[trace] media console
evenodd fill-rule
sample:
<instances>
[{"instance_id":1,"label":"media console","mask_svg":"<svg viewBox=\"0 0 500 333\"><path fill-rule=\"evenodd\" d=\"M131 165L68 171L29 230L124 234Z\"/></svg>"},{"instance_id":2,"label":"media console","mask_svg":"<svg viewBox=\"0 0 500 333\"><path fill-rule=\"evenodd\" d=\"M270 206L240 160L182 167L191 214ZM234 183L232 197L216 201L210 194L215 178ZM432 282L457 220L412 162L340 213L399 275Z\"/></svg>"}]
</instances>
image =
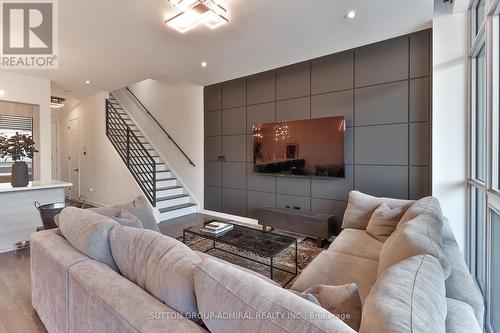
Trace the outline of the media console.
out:
<instances>
[{"instance_id":1,"label":"media console","mask_svg":"<svg viewBox=\"0 0 500 333\"><path fill-rule=\"evenodd\" d=\"M257 212L258 223L263 226L279 229L317 238L320 239L325 240L329 239L332 235L338 235L340 232L340 220L334 216L329 214L309 212L294 209L269 206L265 206L258 209Z\"/></svg>"}]
</instances>

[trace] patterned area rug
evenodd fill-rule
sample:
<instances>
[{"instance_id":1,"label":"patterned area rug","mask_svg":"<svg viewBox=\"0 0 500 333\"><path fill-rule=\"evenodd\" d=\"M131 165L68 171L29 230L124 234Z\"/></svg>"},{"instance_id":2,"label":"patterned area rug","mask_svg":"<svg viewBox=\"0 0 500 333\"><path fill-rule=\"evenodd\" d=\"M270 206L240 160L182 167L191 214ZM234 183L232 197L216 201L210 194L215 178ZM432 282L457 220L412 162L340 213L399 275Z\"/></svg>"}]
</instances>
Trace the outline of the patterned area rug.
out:
<instances>
[{"instance_id":1,"label":"patterned area rug","mask_svg":"<svg viewBox=\"0 0 500 333\"><path fill-rule=\"evenodd\" d=\"M254 261L270 264L270 260L259 256L251 252L245 251L228 245L217 243L215 249L210 250L213 246L213 241L205 239L201 237L189 234L186 234L186 243L191 249L202 252L209 250L207 253L215 257L257 272L265 276L270 277L270 267ZM297 260L298 274L307 267L310 262L322 251L328 247L330 243L323 244L315 239L293 235L280 231L278 233L289 236L296 237L298 240ZM291 245L275 257L273 265L278 268L291 272L295 272L295 245ZM273 269L274 274L273 280L285 287L288 288L292 285L296 278L291 274L283 272L277 269ZM177 239L182 242L182 236ZM256 261L249 260L244 258L249 258Z\"/></svg>"}]
</instances>

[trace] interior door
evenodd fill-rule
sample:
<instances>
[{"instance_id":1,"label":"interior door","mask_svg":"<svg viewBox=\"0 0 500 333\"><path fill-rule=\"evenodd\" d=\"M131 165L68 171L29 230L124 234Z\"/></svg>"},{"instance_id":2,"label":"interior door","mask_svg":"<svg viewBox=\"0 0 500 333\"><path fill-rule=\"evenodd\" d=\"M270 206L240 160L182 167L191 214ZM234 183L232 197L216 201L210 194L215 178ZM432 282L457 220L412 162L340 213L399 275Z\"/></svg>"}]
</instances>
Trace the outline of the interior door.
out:
<instances>
[{"instance_id":1,"label":"interior door","mask_svg":"<svg viewBox=\"0 0 500 333\"><path fill-rule=\"evenodd\" d=\"M79 138L79 119L73 119L68 122L69 151L68 152L69 181L74 185L70 189L70 198L74 200L78 200L80 196L80 169Z\"/></svg>"}]
</instances>

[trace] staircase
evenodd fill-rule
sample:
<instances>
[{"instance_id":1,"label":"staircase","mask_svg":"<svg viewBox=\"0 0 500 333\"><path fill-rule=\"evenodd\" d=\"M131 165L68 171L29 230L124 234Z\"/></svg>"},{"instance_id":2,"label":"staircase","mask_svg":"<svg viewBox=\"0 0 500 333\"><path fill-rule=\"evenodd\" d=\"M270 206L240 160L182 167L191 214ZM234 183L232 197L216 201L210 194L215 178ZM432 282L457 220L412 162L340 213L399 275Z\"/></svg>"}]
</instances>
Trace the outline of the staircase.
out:
<instances>
[{"instance_id":1,"label":"staircase","mask_svg":"<svg viewBox=\"0 0 500 333\"><path fill-rule=\"evenodd\" d=\"M114 96L111 93L106 102L106 134L148 200L158 211L157 222L162 222L174 218L197 212L197 205L177 177L171 170L154 147L150 144L141 130Z\"/></svg>"}]
</instances>

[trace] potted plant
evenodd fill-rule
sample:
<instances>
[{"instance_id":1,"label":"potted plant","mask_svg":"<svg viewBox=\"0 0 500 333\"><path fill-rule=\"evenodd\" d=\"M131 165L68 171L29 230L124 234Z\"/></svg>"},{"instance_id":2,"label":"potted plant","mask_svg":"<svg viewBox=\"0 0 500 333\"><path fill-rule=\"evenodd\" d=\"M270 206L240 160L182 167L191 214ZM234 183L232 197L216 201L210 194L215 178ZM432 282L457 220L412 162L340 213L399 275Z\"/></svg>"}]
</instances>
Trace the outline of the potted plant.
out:
<instances>
[{"instance_id":1,"label":"potted plant","mask_svg":"<svg viewBox=\"0 0 500 333\"><path fill-rule=\"evenodd\" d=\"M35 148L35 144L31 136L17 133L10 138L0 137L0 157L5 159L10 158L15 162L12 164L11 181L11 185L14 187L20 187L27 186L29 182L28 164L24 160L25 157L32 159L34 153L39 152Z\"/></svg>"}]
</instances>

